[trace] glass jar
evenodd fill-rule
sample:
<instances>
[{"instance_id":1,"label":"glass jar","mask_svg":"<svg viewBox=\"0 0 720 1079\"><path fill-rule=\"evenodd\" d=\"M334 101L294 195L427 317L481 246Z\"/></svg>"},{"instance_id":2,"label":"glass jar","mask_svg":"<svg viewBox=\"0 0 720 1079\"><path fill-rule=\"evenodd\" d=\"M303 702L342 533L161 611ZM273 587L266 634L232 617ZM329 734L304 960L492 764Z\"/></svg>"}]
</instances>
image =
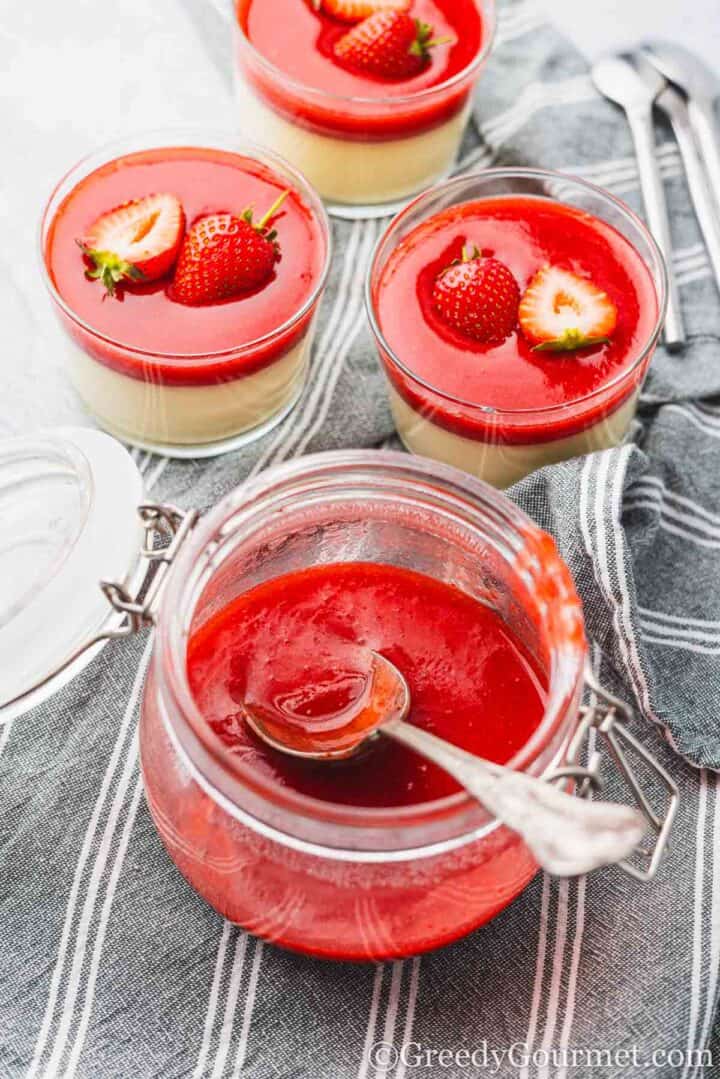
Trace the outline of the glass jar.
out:
<instances>
[{"instance_id":1,"label":"glass jar","mask_svg":"<svg viewBox=\"0 0 720 1079\"><path fill-rule=\"evenodd\" d=\"M452 584L496 609L541 665L548 682L547 708L540 726L509 764L547 778L564 765L578 729L586 650L581 605L570 576L551 539L501 494L452 468L400 454L361 451L317 455L275 468L230 494L195 527L174 559L156 618L157 638L143 703L140 732L142 770L151 813L169 853L191 885L223 916L268 940L311 955L355 960L382 959L422 952L459 937L498 914L527 884L538 869L523 842L464 793L421 805L388 810L332 805L300 794L255 772L223 744L202 717L188 687L185 652L190 634L237 596L275 576L322 563L373 561L410 568Z\"/></svg>"},{"instance_id":2,"label":"glass jar","mask_svg":"<svg viewBox=\"0 0 720 1079\"><path fill-rule=\"evenodd\" d=\"M237 0L235 24L235 66L237 106L242 128L249 136L279 153L303 173L317 189L333 215L348 218L380 217L396 211L411 197L448 175L453 168L472 106L472 96L492 46L495 30L495 0L475 0L484 26L479 51L465 68L440 84L410 93L368 97L337 94L295 81L253 47L244 29L250 0Z\"/></svg>"},{"instance_id":3,"label":"glass jar","mask_svg":"<svg viewBox=\"0 0 720 1079\"><path fill-rule=\"evenodd\" d=\"M614 446L623 441L634 417L640 392L664 321L666 305L666 272L663 257L650 233L626 205L608 193L580 179L538 169L499 168L458 177L420 196L393 221L378 243L366 288L366 306L384 371L395 425L402 442L412 452L452 464L498 487L505 488L542 466ZM476 200L519 195L558 202L573 206L612 226L628 240L648 270L654 286L657 309L650 334L620 372L590 394L549 407L503 410L480 400L464 400L441 390L416 374L406 358L394 351L383 335L378 316L378 290L384 269L394 251L417 226L442 210Z\"/></svg>"},{"instance_id":4,"label":"glass jar","mask_svg":"<svg viewBox=\"0 0 720 1079\"><path fill-rule=\"evenodd\" d=\"M382 959L423 951L456 938L494 916L528 883L537 868L522 841L463 793L410 807L370 810L316 800L266 777L225 746L199 712L187 684L186 649L192 631L233 599L269 578L320 563L379 561L418 571L454 585L497 611L546 675L547 704L544 716L509 764L552 782L573 783L581 797L600 786L599 756L595 748L582 763L586 737L593 727L606 743L654 837L652 848L638 850L620 867L644 881L655 876L677 809L677 787L621 722L630 715L626 705L607 694L583 668L586 652L581 605L552 540L501 494L453 468L401 454L357 451L322 454L277 467L233 492L203 518L198 511L142 501L142 478L128 450L102 432L64 427L35 440L17 439L0 444L0 505L10 541L0 548L0 726L47 699L108 646L104 654L112 664L113 643L154 623L157 632L140 723L141 761L151 813L172 858L196 890L221 914L269 940L309 954L347 959ZM590 684L597 706L578 708L584 680ZM53 519L52 538L47 536L48 513Z\"/></svg>"},{"instance_id":5,"label":"glass jar","mask_svg":"<svg viewBox=\"0 0 720 1079\"><path fill-rule=\"evenodd\" d=\"M296 405L307 379L318 307L326 284L331 255L331 234L323 204L301 175L274 154L233 135L177 130L119 139L83 159L56 186L43 212L40 237L42 274L65 335L67 372L83 404L103 429L133 445L175 457L206 457L228 452L261 437L279 423ZM247 313L228 303L211 305L213 318L206 325L208 339L232 340L217 348L188 346L188 331L206 317L204 309L174 302L141 317L153 325L151 346L137 343L141 337L138 313L125 319L133 344L124 338L118 319L113 322L114 332L101 331L69 303L51 260L51 241L74 194L96 173L110 178L117 162L135 165L138 173L149 166L168 166L183 157L207 169L234 164L265 182L264 199L286 187L298 206L298 217L308 224L296 234L311 247L312 280L286 318L275 322L263 315L260 333L248 332ZM157 181L172 191L172 175L157 179L129 180L112 188L113 201L107 206L96 195L90 218L79 223L86 229L98 214L141 195L154 193ZM232 202L238 198L227 179L220 194L205 177L196 194L199 217L215 211L240 214L248 205ZM83 265L74 234L65 238L72 255L72 279L82 280ZM154 293L166 290L166 281L138 285ZM271 315L278 300L267 292ZM60 267L66 275L70 253ZM264 208L254 204L257 220ZM226 324L221 326L217 317L224 312ZM101 294L100 281L92 285ZM302 266L294 276L300 281ZM200 331L191 340L201 340Z\"/></svg>"}]
</instances>

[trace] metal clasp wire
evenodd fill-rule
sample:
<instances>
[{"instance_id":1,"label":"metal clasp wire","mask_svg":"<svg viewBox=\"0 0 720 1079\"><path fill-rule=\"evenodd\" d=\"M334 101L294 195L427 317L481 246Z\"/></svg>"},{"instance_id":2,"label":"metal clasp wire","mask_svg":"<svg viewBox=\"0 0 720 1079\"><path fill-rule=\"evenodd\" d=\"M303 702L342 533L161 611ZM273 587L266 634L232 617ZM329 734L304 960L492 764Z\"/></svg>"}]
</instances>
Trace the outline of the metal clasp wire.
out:
<instances>
[{"instance_id":1,"label":"metal clasp wire","mask_svg":"<svg viewBox=\"0 0 720 1079\"><path fill-rule=\"evenodd\" d=\"M184 511L170 504L143 503L137 509L145 530L145 536L141 556L149 563L136 594L132 594L127 586L115 581L100 581L100 587L114 611L124 616L120 624L104 632L103 638L119 638L133 635L154 621L163 584L170 566L189 532L194 527L199 515L197 511Z\"/></svg>"},{"instance_id":2,"label":"metal clasp wire","mask_svg":"<svg viewBox=\"0 0 720 1079\"><path fill-rule=\"evenodd\" d=\"M162 587L169 568L183 542L198 520L199 514L197 510L183 511L170 504L143 503L137 508L145 530L138 568L133 577L138 591L133 596L129 586L119 582L101 581L100 586L110 605L107 617L98 632L85 641L34 685L11 699L0 701L0 708L7 709L32 696L61 676L67 676L88 652L99 648L109 640L131 636L154 621ZM147 563L143 571L143 560Z\"/></svg>"},{"instance_id":3,"label":"metal clasp wire","mask_svg":"<svg viewBox=\"0 0 720 1079\"><path fill-rule=\"evenodd\" d=\"M581 707L580 723L568 748L566 766L557 770L549 777L552 781L569 778L575 780L577 796L588 797L591 792L601 792L603 784L600 772L602 757L596 747L593 751L586 767L580 765L580 755L591 729L595 728L602 737L618 769L630 790L636 805L643 815L656 838L650 850L640 845L636 851L637 862L626 860L618 864L624 871L636 879L645 882L652 880L656 874L665 851L679 804L679 789L668 773L630 732L622 721L632 720L632 710L627 703L609 693L598 681L589 664L585 673L585 683L595 697L595 703ZM666 800L661 812L656 812L639 779L628 756L628 751L634 753L643 763L666 794Z\"/></svg>"}]
</instances>

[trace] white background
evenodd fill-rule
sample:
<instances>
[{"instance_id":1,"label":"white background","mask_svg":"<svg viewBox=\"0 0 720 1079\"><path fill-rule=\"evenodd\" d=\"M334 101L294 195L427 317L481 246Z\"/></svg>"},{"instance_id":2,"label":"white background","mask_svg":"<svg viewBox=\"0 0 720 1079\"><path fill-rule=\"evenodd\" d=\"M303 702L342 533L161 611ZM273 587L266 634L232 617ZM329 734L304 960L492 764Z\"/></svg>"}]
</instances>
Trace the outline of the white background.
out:
<instances>
[{"instance_id":1,"label":"white background","mask_svg":"<svg viewBox=\"0 0 720 1079\"><path fill-rule=\"evenodd\" d=\"M648 37L661 37L695 49L713 69L720 73L720 0L541 0L543 7L555 23L588 55L593 57L607 51L633 45Z\"/></svg>"}]
</instances>

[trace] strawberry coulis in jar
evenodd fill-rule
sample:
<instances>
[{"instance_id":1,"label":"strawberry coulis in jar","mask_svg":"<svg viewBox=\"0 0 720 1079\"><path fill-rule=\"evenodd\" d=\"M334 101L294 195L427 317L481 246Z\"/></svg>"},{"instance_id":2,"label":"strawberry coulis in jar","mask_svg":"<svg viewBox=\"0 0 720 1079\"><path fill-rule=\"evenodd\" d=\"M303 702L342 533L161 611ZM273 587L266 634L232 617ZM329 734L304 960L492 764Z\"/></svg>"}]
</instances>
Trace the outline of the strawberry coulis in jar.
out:
<instances>
[{"instance_id":1,"label":"strawberry coulis in jar","mask_svg":"<svg viewBox=\"0 0 720 1079\"><path fill-rule=\"evenodd\" d=\"M189 684L202 714L227 748L263 776L308 797L339 805L378 808L409 806L441 799L458 791L457 783L437 766L390 739L381 737L356 757L346 761L314 763L295 759L268 747L250 732L242 716L247 704L290 714L306 731L331 714L346 713L363 691L370 649L389 659L406 677L411 697L409 721L477 755L503 764L525 745L542 720L546 699L546 677L495 611L457 588L416 572L383 564L345 563L317 567L273 579L236 598L190 637L187 661Z\"/></svg>"}]
</instances>

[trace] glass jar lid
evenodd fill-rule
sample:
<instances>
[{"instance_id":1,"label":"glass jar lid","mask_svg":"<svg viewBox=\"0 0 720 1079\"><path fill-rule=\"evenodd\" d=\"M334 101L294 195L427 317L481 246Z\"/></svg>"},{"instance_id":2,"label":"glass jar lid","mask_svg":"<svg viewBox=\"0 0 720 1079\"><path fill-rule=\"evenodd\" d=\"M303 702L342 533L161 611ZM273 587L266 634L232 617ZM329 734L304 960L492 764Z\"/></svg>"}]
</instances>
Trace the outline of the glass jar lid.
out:
<instances>
[{"instance_id":1,"label":"glass jar lid","mask_svg":"<svg viewBox=\"0 0 720 1079\"><path fill-rule=\"evenodd\" d=\"M0 724L46 699L90 661L104 642L91 649L86 647L108 619L109 607L99 583L104 579L126 581L131 577L140 557L143 531L136 510L142 498L142 479L135 463L122 444L95 430L62 428L31 438L10 439L0 445L0 519L3 523L0 538Z\"/></svg>"}]
</instances>

